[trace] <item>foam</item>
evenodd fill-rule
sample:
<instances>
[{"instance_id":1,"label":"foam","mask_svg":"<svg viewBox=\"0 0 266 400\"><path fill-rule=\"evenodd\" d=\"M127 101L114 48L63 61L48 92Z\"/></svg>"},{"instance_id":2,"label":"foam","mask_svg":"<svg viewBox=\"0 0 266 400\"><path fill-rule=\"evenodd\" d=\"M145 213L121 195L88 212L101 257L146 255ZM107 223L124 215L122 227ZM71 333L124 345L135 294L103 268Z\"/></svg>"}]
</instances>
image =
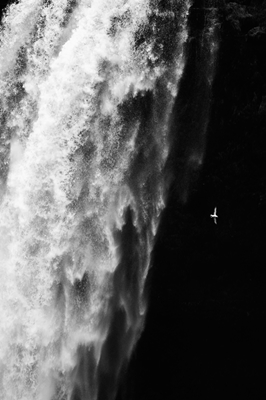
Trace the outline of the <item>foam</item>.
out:
<instances>
[{"instance_id":1,"label":"foam","mask_svg":"<svg viewBox=\"0 0 266 400\"><path fill-rule=\"evenodd\" d=\"M114 0L78 1L69 17L67 9L68 0L47 1L23 0L9 7L2 22L0 56L1 113L6 119L1 138L3 161L8 173L1 178L2 201L0 207L0 300L0 399L50 400L69 399L75 384L81 380L77 376L81 347L93 349L89 361L97 371L102 367L114 317L121 307L125 312L126 324L119 334L125 355L119 356L112 372L116 380L124 359L129 357L142 329L146 309L144 286L150 263L150 257L161 211L165 204L165 185L162 172L169 151L168 126L177 86L184 63L182 49L186 36L181 40L175 61L169 68L155 56L152 43L135 47L135 36L149 21L151 10L147 0ZM137 289L132 292L128 289L121 264L123 253L122 236L128 209L132 214L132 230L137 237L136 241L139 263L136 267ZM140 103L150 92L153 99L151 117L146 128ZM96 398L99 373L95 373L90 384L96 387L91 398ZM142 169L138 169L137 160L143 149L145 162ZM158 97L158 80L163 87L164 105ZM181 18L186 21L187 10L186 6ZM121 283L116 294L114 288L117 281Z\"/></svg>"}]
</instances>

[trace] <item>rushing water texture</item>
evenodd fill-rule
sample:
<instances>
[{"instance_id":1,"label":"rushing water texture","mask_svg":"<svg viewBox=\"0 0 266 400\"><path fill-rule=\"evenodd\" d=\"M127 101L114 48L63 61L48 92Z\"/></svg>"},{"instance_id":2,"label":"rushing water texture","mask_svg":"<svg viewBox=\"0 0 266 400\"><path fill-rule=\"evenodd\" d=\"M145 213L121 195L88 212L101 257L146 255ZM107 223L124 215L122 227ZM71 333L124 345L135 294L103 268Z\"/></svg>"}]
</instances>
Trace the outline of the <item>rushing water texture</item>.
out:
<instances>
[{"instance_id":1,"label":"rushing water texture","mask_svg":"<svg viewBox=\"0 0 266 400\"><path fill-rule=\"evenodd\" d=\"M0 39L0 109L1 121L0 144L0 236L0 400L15 400L112 399L120 373L142 331L146 309L144 285L150 263L150 257L161 211L165 205L166 181L163 172L169 151L168 129L170 116L184 64L184 46L187 36L186 22L190 3L183 0L168 1L166 6L155 0L22 0L9 6L2 19Z\"/></svg>"}]
</instances>

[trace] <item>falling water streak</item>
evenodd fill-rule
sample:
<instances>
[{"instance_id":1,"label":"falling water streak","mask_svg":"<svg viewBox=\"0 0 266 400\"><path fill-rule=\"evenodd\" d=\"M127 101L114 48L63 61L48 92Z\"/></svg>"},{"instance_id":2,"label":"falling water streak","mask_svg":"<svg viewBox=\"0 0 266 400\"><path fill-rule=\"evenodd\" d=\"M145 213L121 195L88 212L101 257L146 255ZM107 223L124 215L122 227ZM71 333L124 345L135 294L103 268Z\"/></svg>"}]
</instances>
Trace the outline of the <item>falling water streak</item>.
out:
<instances>
[{"instance_id":1,"label":"falling water streak","mask_svg":"<svg viewBox=\"0 0 266 400\"><path fill-rule=\"evenodd\" d=\"M198 144L191 152L188 162L192 167L196 169L202 165L204 160L206 144L206 135L209 123L212 91L212 86L215 74L215 70L219 39L219 26L217 5L215 0L205 0L203 9L204 15L204 27L202 32L201 45L201 51L206 54L202 56L203 60L204 73L206 77L206 87L205 92L206 99L204 100L205 106L205 115L199 136Z\"/></svg>"},{"instance_id":2,"label":"falling water streak","mask_svg":"<svg viewBox=\"0 0 266 400\"><path fill-rule=\"evenodd\" d=\"M0 104L1 120L0 151L1 195L0 218L0 297L0 400L32 400L100 399L103 371L109 370L108 347L118 313L124 312L118 337L122 340L110 376L116 381L125 360L129 358L142 329L146 310L144 291L145 280L150 263L150 255L164 202L166 189L163 178L163 169L169 152L168 123L184 64L183 46L187 38L186 23L190 1L170 2L167 10L161 10L156 0L114 0L110 6L110 0L55 0L51 1L23 0L8 7L2 21L0 41ZM165 54L169 32L160 34L161 21L177 28L171 34L175 46L171 56ZM131 240L132 246L127 254L127 237ZM126 276L134 276L134 285Z\"/></svg>"},{"instance_id":3,"label":"falling water streak","mask_svg":"<svg viewBox=\"0 0 266 400\"><path fill-rule=\"evenodd\" d=\"M175 138L175 145L176 149L174 153L175 158L173 161L176 166L175 171L177 171L175 177L177 198L183 203L187 202L198 181L199 173L202 167L204 161L207 139L207 135L211 113L212 97L212 87L215 75L216 67L216 62L219 45L219 25L218 2L215 0L205 0L199 3L193 1L193 6L190 11L189 36L188 49L188 56L180 89L174 112L174 128L177 132Z\"/></svg>"}]
</instances>

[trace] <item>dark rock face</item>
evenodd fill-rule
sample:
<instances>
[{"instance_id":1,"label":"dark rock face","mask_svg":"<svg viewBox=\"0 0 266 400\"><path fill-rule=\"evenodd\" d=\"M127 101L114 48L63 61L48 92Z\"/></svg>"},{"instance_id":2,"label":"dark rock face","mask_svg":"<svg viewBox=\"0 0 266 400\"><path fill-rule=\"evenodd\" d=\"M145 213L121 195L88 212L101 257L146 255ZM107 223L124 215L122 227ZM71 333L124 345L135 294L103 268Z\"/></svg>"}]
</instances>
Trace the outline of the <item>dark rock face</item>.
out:
<instances>
[{"instance_id":1,"label":"dark rock face","mask_svg":"<svg viewBox=\"0 0 266 400\"><path fill-rule=\"evenodd\" d=\"M225 1L207 2L195 0L190 14L190 31L196 40L203 30L205 12L204 7L213 5L217 7L219 27L219 49L217 54L215 76L213 81L203 162L191 180L186 202L180 195L184 165L179 166L180 152L188 155L190 142L179 140L172 158L172 166L175 170L175 177L160 227L149 278L150 306L145 330L133 356L129 369L128 377L120 395L123 400L220 398L221 395L229 399L242 397L258 398L265 393L264 383L266 370L264 345L265 331L264 324L266 304L265 297L266 274L264 265L266 217L266 1ZM191 121L193 108L196 114L200 100L199 86L194 85L185 101L190 105L182 118ZM214 224L209 216L214 206L218 207L218 225ZM183 81L190 72L187 65ZM186 122L181 127L185 132ZM190 46L188 52L194 49Z\"/></svg>"}]
</instances>

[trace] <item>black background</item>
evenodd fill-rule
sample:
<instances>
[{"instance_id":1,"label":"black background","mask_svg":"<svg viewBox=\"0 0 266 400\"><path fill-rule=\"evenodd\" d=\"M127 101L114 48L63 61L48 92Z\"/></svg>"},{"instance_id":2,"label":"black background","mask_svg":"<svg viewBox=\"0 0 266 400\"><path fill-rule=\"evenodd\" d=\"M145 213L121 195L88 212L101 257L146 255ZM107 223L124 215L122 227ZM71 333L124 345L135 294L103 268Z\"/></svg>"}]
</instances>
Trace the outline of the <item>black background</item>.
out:
<instances>
[{"instance_id":1,"label":"black background","mask_svg":"<svg viewBox=\"0 0 266 400\"><path fill-rule=\"evenodd\" d=\"M180 180L180 150L174 149L172 160L176 178L171 188L167 207L163 215L153 255L153 263L148 282L150 302L145 330L132 357L127 375L118 397L124 400L223 398L265 398L265 293L266 275L265 271L266 181L266 2L261 1L209 2L218 7L219 33L219 47L212 90L204 162L200 170L192 172L186 182L189 187L189 194L186 202L182 201L184 186ZM206 2L195 0L189 16L190 35L197 37L203 28ZM188 70L193 67L186 66L180 90L181 104L192 102L200 89L197 83L191 84L194 75L189 76ZM218 225L214 224L209 215L218 206ZM192 45L188 44L189 58L196 69L197 59L191 60ZM187 88L187 98L182 89L182 85Z\"/></svg>"}]
</instances>

